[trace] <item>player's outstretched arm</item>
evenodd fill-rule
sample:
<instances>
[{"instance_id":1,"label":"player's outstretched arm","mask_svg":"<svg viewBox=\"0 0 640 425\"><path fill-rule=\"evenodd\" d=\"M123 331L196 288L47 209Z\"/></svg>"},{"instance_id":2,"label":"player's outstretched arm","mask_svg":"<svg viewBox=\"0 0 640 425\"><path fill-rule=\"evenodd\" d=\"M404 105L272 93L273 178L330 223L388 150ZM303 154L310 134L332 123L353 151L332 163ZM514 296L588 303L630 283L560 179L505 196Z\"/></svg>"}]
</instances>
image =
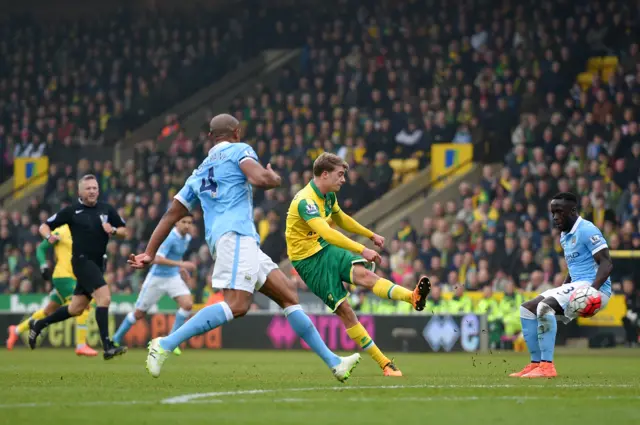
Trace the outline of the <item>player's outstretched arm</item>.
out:
<instances>
[{"instance_id":1,"label":"player's outstretched arm","mask_svg":"<svg viewBox=\"0 0 640 425\"><path fill-rule=\"evenodd\" d=\"M349 232L353 233L369 238L373 236L374 232L373 232L360 224L353 218L341 210L336 213L332 214L332 218L335 223L341 228Z\"/></svg>"},{"instance_id":2,"label":"player's outstretched arm","mask_svg":"<svg viewBox=\"0 0 640 425\"><path fill-rule=\"evenodd\" d=\"M374 233L374 232L363 226L353 218L342 210L340 210L332 214L331 218L339 227L349 232L354 233L372 240L378 248L383 248L384 244L384 238Z\"/></svg>"},{"instance_id":3,"label":"player's outstretched arm","mask_svg":"<svg viewBox=\"0 0 640 425\"><path fill-rule=\"evenodd\" d=\"M367 261L376 262L380 262L380 257L378 253L351 239L334 229L330 227L328 223L323 218L315 218L307 221L307 223L316 234L330 244L362 255Z\"/></svg>"},{"instance_id":4,"label":"player's outstretched arm","mask_svg":"<svg viewBox=\"0 0 640 425\"><path fill-rule=\"evenodd\" d=\"M162 217L151 236L144 253L136 256L131 256L128 262L133 268L143 268L154 262L156 254L162 243L167 237L177 222L189 213L188 209L179 201L174 199L171 205Z\"/></svg>"},{"instance_id":5,"label":"player's outstretched arm","mask_svg":"<svg viewBox=\"0 0 640 425\"><path fill-rule=\"evenodd\" d=\"M281 183L281 177L272 169L270 164L265 168L257 161L251 158L247 158L240 162L240 168L247 178L250 184L259 188L268 189L279 187Z\"/></svg>"},{"instance_id":6,"label":"player's outstretched arm","mask_svg":"<svg viewBox=\"0 0 640 425\"><path fill-rule=\"evenodd\" d=\"M602 285L606 282L610 275L613 269L613 266L608 247L599 251L593 255L594 259L598 265L595 279L592 285L594 288L599 290Z\"/></svg>"}]
</instances>

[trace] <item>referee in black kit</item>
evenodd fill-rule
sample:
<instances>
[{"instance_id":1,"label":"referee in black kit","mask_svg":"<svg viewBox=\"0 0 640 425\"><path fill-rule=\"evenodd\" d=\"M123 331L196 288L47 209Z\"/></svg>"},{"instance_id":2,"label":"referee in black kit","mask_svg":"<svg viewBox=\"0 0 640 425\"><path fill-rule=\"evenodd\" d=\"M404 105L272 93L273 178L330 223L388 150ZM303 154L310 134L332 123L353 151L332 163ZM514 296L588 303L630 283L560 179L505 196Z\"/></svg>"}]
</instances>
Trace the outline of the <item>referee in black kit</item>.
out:
<instances>
[{"instance_id":1,"label":"referee in black kit","mask_svg":"<svg viewBox=\"0 0 640 425\"><path fill-rule=\"evenodd\" d=\"M79 182L79 200L50 217L47 222L41 225L39 230L42 237L53 243L57 237L50 232L58 227L68 224L72 237L72 266L77 282L70 304L62 306L51 315L43 319L30 322L29 343L31 349L35 349L37 336L50 324L63 321L73 316L80 315L88 306L91 298L95 298L97 306L95 314L104 350L104 359L108 360L127 351L125 346L115 346L109 337L108 318L108 310L111 298L110 291L103 277L106 247L110 236L126 237L125 223L113 207L106 203L98 201L99 189L96 177L92 175L84 175Z\"/></svg>"}]
</instances>

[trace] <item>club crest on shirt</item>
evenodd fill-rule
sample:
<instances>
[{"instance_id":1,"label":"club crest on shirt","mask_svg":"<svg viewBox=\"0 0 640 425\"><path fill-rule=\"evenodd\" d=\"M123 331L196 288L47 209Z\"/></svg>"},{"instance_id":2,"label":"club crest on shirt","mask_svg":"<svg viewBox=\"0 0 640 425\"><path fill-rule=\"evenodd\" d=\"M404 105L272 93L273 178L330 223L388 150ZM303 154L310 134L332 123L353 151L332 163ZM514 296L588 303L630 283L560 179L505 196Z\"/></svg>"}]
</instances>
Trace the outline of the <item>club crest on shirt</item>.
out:
<instances>
[{"instance_id":1,"label":"club crest on shirt","mask_svg":"<svg viewBox=\"0 0 640 425\"><path fill-rule=\"evenodd\" d=\"M316 205L312 203L310 203L306 205L306 210L307 214L316 214L318 213L318 209Z\"/></svg>"},{"instance_id":2,"label":"club crest on shirt","mask_svg":"<svg viewBox=\"0 0 640 425\"><path fill-rule=\"evenodd\" d=\"M577 242L577 239L575 235L571 238L570 243L573 246L575 246Z\"/></svg>"}]
</instances>

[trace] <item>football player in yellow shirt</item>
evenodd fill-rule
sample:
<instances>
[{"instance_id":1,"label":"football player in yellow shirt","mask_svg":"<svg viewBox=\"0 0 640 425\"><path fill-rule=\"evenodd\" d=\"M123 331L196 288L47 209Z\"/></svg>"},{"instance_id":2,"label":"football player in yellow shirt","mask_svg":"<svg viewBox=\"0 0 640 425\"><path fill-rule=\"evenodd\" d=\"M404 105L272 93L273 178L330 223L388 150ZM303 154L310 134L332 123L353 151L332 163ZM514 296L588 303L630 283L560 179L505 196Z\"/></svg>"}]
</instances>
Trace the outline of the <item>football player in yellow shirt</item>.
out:
<instances>
[{"instance_id":1,"label":"football player in yellow shirt","mask_svg":"<svg viewBox=\"0 0 640 425\"><path fill-rule=\"evenodd\" d=\"M384 376L402 376L402 372L380 350L360 322L347 300L347 291L343 283L355 284L369 289L380 298L398 300L412 304L415 310L423 311L430 289L430 281L425 275L420 278L413 292L378 276L374 273L375 263L380 261L380 254L354 241L329 226L329 219L345 230L369 238L381 249L384 245L384 238L367 229L341 210L335 194L345 182L345 176L348 171L348 164L336 155L324 152L315 160L313 168L314 177L308 185L296 194L288 210L285 233L288 255L295 269L310 290L322 300L342 321L350 338L359 345L376 361L383 371Z\"/></svg>"},{"instance_id":2,"label":"football player in yellow shirt","mask_svg":"<svg viewBox=\"0 0 640 425\"><path fill-rule=\"evenodd\" d=\"M65 225L58 228L51 234L55 236L53 244L56 262L52 277L52 283L54 288L50 294L50 300L46 307L35 312L30 317L19 324L10 326L8 331L7 348L12 350L20 334L29 331L29 319L38 320L48 316L70 300L76 285L76 277L73 272L71 261L72 253L72 238L69 226ZM90 311L86 310L80 316L76 317L76 354L80 356L96 356L97 352L87 345L86 341L87 329L86 322ZM47 239L38 245L36 255L46 281L50 278L47 263L46 252L52 245Z\"/></svg>"}]
</instances>

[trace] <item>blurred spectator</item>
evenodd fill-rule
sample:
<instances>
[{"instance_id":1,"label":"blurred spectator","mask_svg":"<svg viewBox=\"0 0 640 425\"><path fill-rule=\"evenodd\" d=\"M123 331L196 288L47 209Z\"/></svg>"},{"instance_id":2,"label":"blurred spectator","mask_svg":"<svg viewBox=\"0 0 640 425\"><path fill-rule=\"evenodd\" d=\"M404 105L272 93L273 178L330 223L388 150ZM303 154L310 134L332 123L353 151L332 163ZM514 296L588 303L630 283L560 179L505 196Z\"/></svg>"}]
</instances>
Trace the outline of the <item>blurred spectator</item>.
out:
<instances>
[{"instance_id":1,"label":"blurred spectator","mask_svg":"<svg viewBox=\"0 0 640 425\"><path fill-rule=\"evenodd\" d=\"M127 240L109 249L107 272L114 292L137 292L142 276L124 267L127 253L143 248L169 201L212 146L204 131L181 127L180 117L169 112L159 138L172 146L164 153L154 139L137 144L134 160L117 170L110 161L82 161L81 146L113 141L235 67L265 47L302 47L300 68L285 68L273 86L257 85L251 94L233 100L229 109L242 123L246 137L262 159L284 176L282 189L255 193L256 223L266 252L276 261L283 259L282 230L288 202L311 177L311 162L324 150L336 152L350 164L352 170L339 198L341 207L352 214L383 195L397 183L390 159L414 157L423 166L428 164L431 144L455 141L477 144L478 159L505 164L499 171L487 165L477 185L461 184L457 201L436 205L422 223L402 222L389 246L382 271L400 285L424 271L435 284L427 311L450 311L444 290L474 290L506 292L498 306L506 335L519 332L518 306L522 301L521 289L538 290L563 283L567 268L547 213L549 200L558 190L572 190L581 196L581 214L600 225L612 249L640 249L640 152L637 30L634 12L623 2L547 3L505 1L504 7L488 11L481 2L456 0L452 4L398 1L382 3L330 1L305 9L249 9L232 18L200 12L193 20L180 16L124 14L81 25L73 23L67 33L28 24L23 37L11 37L21 31L21 23L12 23L3 38L9 65L0 71L0 165L11 164L15 156L49 154L53 158L44 199L32 200L26 214L0 212L0 289L6 292L45 290L30 259L37 239L32 227L75 197L75 178L86 171L99 175L103 196L119 208L130 229ZM197 296L207 298L212 261L204 242L202 215L195 211L196 231L187 256L199 266L194 275ZM588 57L607 53L619 57L619 65L604 82L597 73L584 89L574 80L586 67ZM52 40L41 53L37 40Z\"/></svg>"},{"instance_id":2,"label":"blurred spectator","mask_svg":"<svg viewBox=\"0 0 640 425\"><path fill-rule=\"evenodd\" d=\"M623 293L625 297L627 311L626 315L622 320L626 335L626 344L633 347L637 346L639 341L640 319L640 292L634 284L633 279L625 279L623 282Z\"/></svg>"}]
</instances>

